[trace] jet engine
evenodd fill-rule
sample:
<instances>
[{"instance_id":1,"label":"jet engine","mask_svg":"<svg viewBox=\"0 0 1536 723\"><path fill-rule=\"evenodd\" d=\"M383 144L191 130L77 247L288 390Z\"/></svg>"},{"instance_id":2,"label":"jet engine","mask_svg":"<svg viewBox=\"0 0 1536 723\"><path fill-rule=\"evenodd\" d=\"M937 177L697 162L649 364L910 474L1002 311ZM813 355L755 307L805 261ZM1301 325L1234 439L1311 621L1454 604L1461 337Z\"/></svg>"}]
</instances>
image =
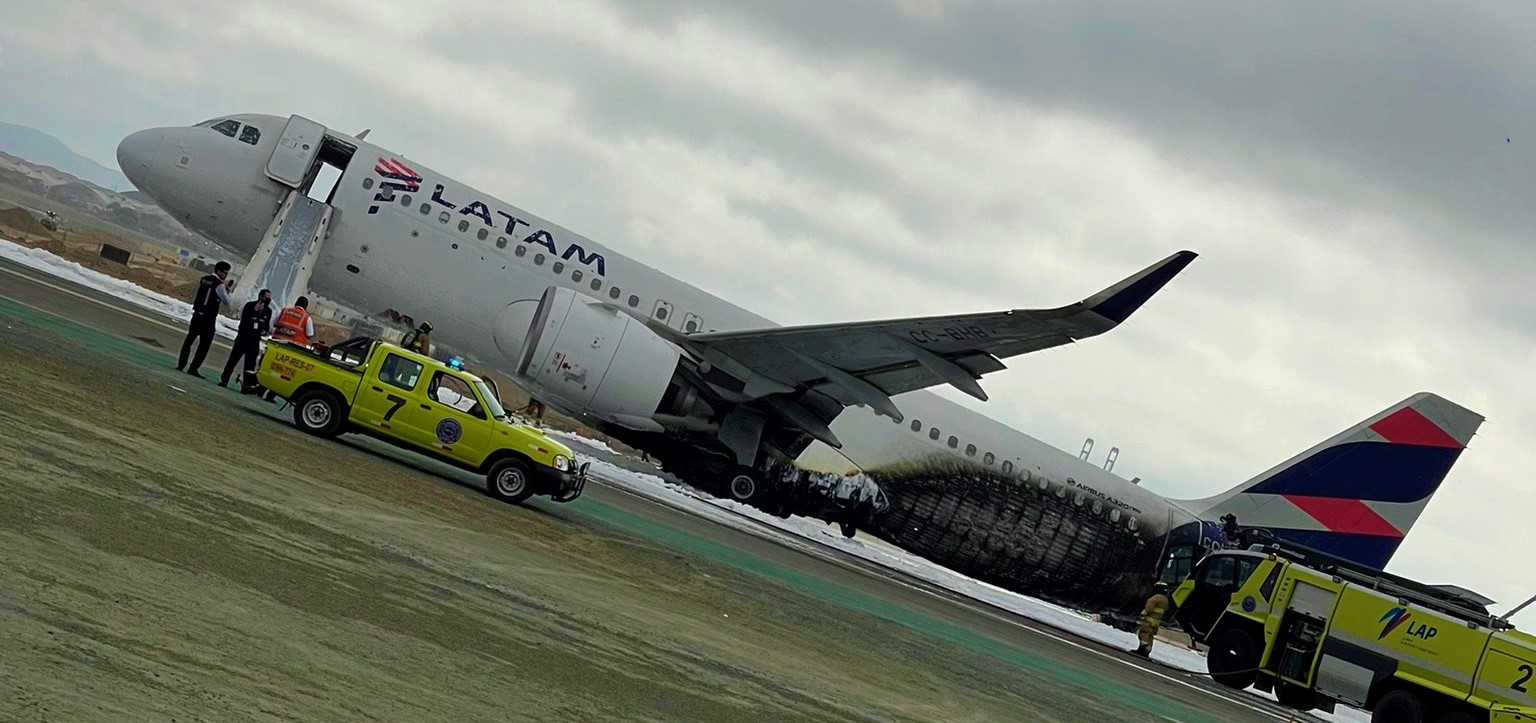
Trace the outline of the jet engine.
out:
<instances>
[{"instance_id":1,"label":"jet engine","mask_svg":"<svg viewBox=\"0 0 1536 723\"><path fill-rule=\"evenodd\" d=\"M547 288L532 315L532 320L512 359L520 382L540 397L556 406L620 426L641 431L660 432L664 428L654 418L678 370L682 352L640 321L616 306L568 289L552 286ZM513 339L496 339L505 353L511 350Z\"/></svg>"}]
</instances>

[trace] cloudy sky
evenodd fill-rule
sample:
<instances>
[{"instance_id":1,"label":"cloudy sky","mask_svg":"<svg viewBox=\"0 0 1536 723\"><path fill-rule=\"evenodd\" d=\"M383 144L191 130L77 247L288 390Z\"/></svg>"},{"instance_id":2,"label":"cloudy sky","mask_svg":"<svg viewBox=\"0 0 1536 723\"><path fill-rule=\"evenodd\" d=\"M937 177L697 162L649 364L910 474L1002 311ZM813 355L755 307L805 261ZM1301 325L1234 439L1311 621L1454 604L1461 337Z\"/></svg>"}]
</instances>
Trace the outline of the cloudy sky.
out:
<instances>
[{"instance_id":1,"label":"cloudy sky","mask_svg":"<svg viewBox=\"0 0 1536 723\"><path fill-rule=\"evenodd\" d=\"M231 112L299 113L385 145L786 324L1060 305L1184 247L1202 258L1120 330L1073 347L1021 358L984 382L994 400L970 405L1074 453L1087 435L1123 450L1116 470L1172 497L1213 495L1418 390L1438 391L1489 419L1393 562L1393 570L1432 581L1458 582L1512 605L1536 590L1536 575L1516 565L1534 546L1536 409L1529 370L1536 357L1536 256L1526 235L1536 224L1536 50L1527 33L1536 12L1528 3L1422 4L1291 2L1275 6L943 0L733 0L703 4L567 0L557 3L261 0L252 3L0 1L0 119L43 129L109 166L119 138L143 126L184 125Z\"/></svg>"}]
</instances>

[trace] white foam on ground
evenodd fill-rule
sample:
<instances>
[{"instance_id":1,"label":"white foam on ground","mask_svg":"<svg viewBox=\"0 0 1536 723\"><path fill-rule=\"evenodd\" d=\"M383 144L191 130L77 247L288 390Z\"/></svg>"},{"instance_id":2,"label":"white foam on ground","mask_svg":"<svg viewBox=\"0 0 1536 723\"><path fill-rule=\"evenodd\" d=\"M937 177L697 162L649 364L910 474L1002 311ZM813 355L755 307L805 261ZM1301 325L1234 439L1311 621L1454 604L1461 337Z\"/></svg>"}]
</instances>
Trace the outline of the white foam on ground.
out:
<instances>
[{"instance_id":1,"label":"white foam on ground","mask_svg":"<svg viewBox=\"0 0 1536 723\"><path fill-rule=\"evenodd\" d=\"M0 257L26 267L40 271L66 281L111 295L169 319L185 323L191 319L191 304L85 267L44 250L24 246L0 236ZM229 339L235 338L238 328L237 320L221 316L218 320L217 334Z\"/></svg>"},{"instance_id":2,"label":"white foam on ground","mask_svg":"<svg viewBox=\"0 0 1536 723\"><path fill-rule=\"evenodd\" d=\"M907 574L960 595L985 602L1000 609L1109 646L1127 650L1137 647L1136 635L1099 623L1091 616L969 578L867 535L845 539L834 525L802 517L782 519L737 502L705 496L688 487L669 483L661 477L628 470L602 460L592 460L592 473L625 490L680 508L723 525L756 533L760 523L811 542L842 551L878 565ZM25 247L0 236L0 257L68 281L108 294L165 317L183 322L191 318L191 304L78 265L44 250ZM1159 640L1152 652L1153 659L1170 667L1196 674L1205 673L1205 658L1201 653ZM1312 713L1318 719L1343 723L1369 721L1369 714L1341 706L1336 714ZM615 454L605 443L558 430L545 430L549 435ZM219 335L233 339L238 326L232 319L219 318ZM1249 689L1251 694L1274 700L1273 696Z\"/></svg>"}]
</instances>

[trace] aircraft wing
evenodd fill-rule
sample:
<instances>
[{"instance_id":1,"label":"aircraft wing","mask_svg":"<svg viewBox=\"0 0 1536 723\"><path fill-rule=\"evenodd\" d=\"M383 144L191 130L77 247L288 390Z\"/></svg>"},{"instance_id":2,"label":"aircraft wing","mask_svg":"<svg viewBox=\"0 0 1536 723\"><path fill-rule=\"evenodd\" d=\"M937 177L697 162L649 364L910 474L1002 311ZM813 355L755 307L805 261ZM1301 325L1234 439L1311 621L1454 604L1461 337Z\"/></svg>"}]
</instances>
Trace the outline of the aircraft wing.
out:
<instances>
[{"instance_id":1,"label":"aircraft wing","mask_svg":"<svg viewBox=\"0 0 1536 723\"><path fill-rule=\"evenodd\" d=\"M784 416L812 425L802 412L809 411L826 423L842 406L865 405L900 422L902 415L888 397L946 383L984 401L987 397L976 380L983 375L1006 368L1001 359L1062 345L1106 332L1127 318L1197 257L1192 251L1180 251L1128 278L1077 303L1053 309L996 311L987 313L709 333L681 334L656 323L652 326L700 358L703 380L737 403L765 399ZM805 392L817 392L841 405L814 404L785 413L784 406L795 401L769 399L781 395L804 401Z\"/></svg>"}]
</instances>

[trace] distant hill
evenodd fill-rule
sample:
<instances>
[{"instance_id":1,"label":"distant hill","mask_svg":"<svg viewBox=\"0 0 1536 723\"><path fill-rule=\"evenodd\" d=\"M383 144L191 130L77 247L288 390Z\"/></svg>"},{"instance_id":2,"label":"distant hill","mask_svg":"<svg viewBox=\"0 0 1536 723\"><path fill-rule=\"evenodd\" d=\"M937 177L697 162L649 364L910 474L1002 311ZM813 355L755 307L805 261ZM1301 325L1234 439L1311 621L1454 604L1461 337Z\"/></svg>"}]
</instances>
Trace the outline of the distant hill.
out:
<instances>
[{"instance_id":1,"label":"distant hill","mask_svg":"<svg viewBox=\"0 0 1536 723\"><path fill-rule=\"evenodd\" d=\"M119 171L109 168L76 153L56 138L44 132L28 127L0 122L0 151L25 159L35 164L47 166L110 190L127 191L132 190L132 185Z\"/></svg>"}]
</instances>

